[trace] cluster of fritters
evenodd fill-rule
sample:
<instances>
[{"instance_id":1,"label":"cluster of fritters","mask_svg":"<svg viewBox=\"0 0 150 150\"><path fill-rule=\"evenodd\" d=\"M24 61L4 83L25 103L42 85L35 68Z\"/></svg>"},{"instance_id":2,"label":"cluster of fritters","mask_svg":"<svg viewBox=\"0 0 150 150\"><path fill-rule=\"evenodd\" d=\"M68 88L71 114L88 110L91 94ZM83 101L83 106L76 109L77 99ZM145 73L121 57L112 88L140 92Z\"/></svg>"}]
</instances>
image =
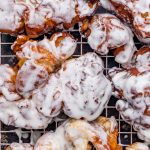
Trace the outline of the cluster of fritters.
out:
<instances>
[{"instance_id":1,"label":"cluster of fritters","mask_svg":"<svg viewBox=\"0 0 150 150\"><path fill-rule=\"evenodd\" d=\"M5 150L90 150L94 147L97 150L122 150L122 146L117 143L118 129L117 123L114 117L108 118L100 116L112 95L119 99L116 103L116 108L120 113L123 120L132 125L139 138L150 145L150 45L150 14L150 0L6 0L0 3L0 32L18 36L12 46L12 50L18 59L18 63L12 67L6 64L0 66L0 119L4 124L27 129L43 129L47 127L50 122L62 112L72 119L67 120L53 132L47 133L40 138L35 145L25 144L13 143ZM94 52L88 53L76 58L71 58L77 47L77 43L73 36L65 32L56 32L49 38L45 38L39 41L32 39L50 31L53 32L59 29L69 29L73 27L78 22L81 35L87 39L88 43ZM100 55L107 55L109 51L113 52L116 62L122 65L120 68L115 67L110 69L107 77L103 74L104 69L104 65ZM135 143L125 148L128 150L149 150L148 144L142 143ZM98 7L101 6L114 13L114 15L108 13L94 14ZM143 43L143 47L137 50L133 39L134 35Z\"/></svg>"}]
</instances>

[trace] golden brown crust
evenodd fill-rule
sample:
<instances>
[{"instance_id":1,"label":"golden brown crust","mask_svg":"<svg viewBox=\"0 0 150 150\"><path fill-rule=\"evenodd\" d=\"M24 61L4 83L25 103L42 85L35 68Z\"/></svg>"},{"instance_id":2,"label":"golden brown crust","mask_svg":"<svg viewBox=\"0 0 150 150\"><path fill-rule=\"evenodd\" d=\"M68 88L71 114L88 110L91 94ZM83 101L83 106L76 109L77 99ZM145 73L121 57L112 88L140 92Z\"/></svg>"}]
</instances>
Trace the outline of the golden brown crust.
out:
<instances>
[{"instance_id":1,"label":"golden brown crust","mask_svg":"<svg viewBox=\"0 0 150 150\"><path fill-rule=\"evenodd\" d=\"M111 133L109 134L108 139L108 143L110 147L110 150L122 150L122 146L120 145L118 145L118 129L116 129Z\"/></svg>"},{"instance_id":2,"label":"golden brown crust","mask_svg":"<svg viewBox=\"0 0 150 150\"><path fill-rule=\"evenodd\" d=\"M10 146L7 146L5 150L12 150Z\"/></svg>"},{"instance_id":3,"label":"golden brown crust","mask_svg":"<svg viewBox=\"0 0 150 150\"><path fill-rule=\"evenodd\" d=\"M122 146L120 145L118 145L118 133L117 124L116 126L114 122L114 127L112 125L112 121L111 123L110 118L103 117L99 117L96 121L99 125L103 126L104 130L108 133L108 144L110 148L110 150L122 150ZM115 126L115 128L116 129L112 130L112 127L113 129Z\"/></svg>"},{"instance_id":4,"label":"golden brown crust","mask_svg":"<svg viewBox=\"0 0 150 150\"><path fill-rule=\"evenodd\" d=\"M150 47L148 46L143 46L140 50L136 52L135 57L137 57L139 55L143 55L145 53L150 52Z\"/></svg>"},{"instance_id":5,"label":"golden brown crust","mask_svg":"<svg viewBox=\"0 0 150 150\"><path fill-rule=\"evenodd\" d=\"M13 50L16 54L17 51L21 51L21 46L27 42L30 38L28 36L22 35L20 36L18 36L14 44L13 45Z\"/></svg>"}]
</instances>

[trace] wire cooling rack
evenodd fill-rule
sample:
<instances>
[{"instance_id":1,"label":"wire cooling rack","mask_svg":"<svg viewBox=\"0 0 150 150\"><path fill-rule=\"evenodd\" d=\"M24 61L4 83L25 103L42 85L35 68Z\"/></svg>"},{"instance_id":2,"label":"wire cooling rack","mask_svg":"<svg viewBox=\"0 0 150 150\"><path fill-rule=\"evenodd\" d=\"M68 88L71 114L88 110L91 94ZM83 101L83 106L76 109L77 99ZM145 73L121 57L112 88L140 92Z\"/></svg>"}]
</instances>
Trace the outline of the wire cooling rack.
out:
<instances>
[{"instance_id":1,"label":"wire cooling rack","mask_svg":"<svg viewBox=\"0 0 150 150\"><path fill-rule=\"evenodd\" d=\"M55 130L61 121L57 119L45 129L43 130L35 130L37 131L31 130L19 129L11 126L7 126L2 123L0 123L0 150L4 150L5 147L11 143L14 142L33 143L37 136L39 136L44 133L51 130ZM113 116L117 119L119 132L118 142L124 146L122 147L124 147L134 142L140 141L137 136L136 132L133 130L132 126L129 125L122 120L119 114L115 108L115 104L117 100L115 97L111 97L111 98L108 105L104 110L102 114L104 116L108 117ZM17 60L15 56L11 50L11 45L15 40L17 38L4 34L0 34L0 63L3 64L9 64L12 66L16 64ZM73 57L79 57L79 56L88 52L92 52L93 51L90 47L85 39L81 37L78 29L78 25L76 25L73 30L67 31L70 32L77 40L77 47ZM115 66L120 67L114 60L114 56L110 52L108 55L100 57L104 60L105 68L104 72L107 76L108 69L109 69ZM135 37L135 41L137 48L140 48L142 45ZM99 8L98 13L101 13L106 12L103 8ZM50 34L46 34L46 36L50 37ZM42 39L44 36L39 37Z\"/></svg>"}]
</instances>

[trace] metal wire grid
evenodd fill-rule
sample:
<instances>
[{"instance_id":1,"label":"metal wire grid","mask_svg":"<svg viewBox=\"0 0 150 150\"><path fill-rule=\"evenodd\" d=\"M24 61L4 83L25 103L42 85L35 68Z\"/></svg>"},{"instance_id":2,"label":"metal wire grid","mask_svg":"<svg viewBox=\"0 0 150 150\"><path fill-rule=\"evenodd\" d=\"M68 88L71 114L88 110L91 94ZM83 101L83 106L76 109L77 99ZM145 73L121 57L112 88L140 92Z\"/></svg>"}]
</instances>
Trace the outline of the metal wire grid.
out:
<instances>
[{"instance_id":1,"label":"metal wire grid","mask_svg":"<svg viewBox=\"0 0 150 150\"><path fill-rule=\"evenodd\" d=\"M102 114L102 115L107 117L114 116L115 116L116 119L118 123L119 135L118 142L124 146L124 147L134 142L140 141L137 136L135 131L133 130L132 126L129 125L122 120L119 114L115 108L115 104L117 100L115 97L111 97L111 98L108 105L104 110ZM28 143L32 142L31 140L34 135L35 131L31 130L19 129L16 128L11 126L7 126L2 123L0 123L0 150L4 150L4 148L8 145L13 142L19 142ZM17 38L4 34L0 34L0 63L3 64L9 64L13 66L17 61L15 56L12 52L11 49L11 45L15 40ZM93 51L88 44L86 40L87 39L82 38L79 33L78 26L75 26L73 30L67 31L70 32L77 40L77 48L73 56L74 57L78 57L88 52L92 52ZM109 69L115 66L120 67L114 60L114 56L110 52L109 54L105 56L101 56L104 62L105 66L105 68L104 73L107 75ZM47 129L41 130L36 130L36 133L42 134L48 131L56 129L59 123L58 121L55 121L46 128ZM142 46L140 42L135 38L135 42L138 49ZM98 11L99 12L105 12L101 7ZM22 136L18 136L17 132L21 132ZM47 34L48 38L51 34ZM42 39L45 36L41 36Z\"/></svg>"}]
</instances>

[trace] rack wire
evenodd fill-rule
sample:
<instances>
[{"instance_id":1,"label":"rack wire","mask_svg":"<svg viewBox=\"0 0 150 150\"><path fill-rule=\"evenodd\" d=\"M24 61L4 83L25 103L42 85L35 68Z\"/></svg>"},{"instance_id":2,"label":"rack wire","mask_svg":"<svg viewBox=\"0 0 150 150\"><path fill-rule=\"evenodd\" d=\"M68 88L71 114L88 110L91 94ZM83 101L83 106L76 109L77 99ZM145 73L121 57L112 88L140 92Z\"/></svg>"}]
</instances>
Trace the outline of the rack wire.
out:
<instances>
[{"instance_id":1,"label":"rack wire","mask_svg":"<svg viewBox=\"0 0 150 150\"><path fill-rule=\"evenodd\" d=\"M60 122L56 120L45 129L43 130L35 130L37 131L31 130L19 129L14 127L5 125L2 123L0 123L0 150L4 150L5 147L13 142L34 143L31 140L44 133L51 130L55 130L59 124ZM121 117L115 108L115 104L117 100L115 97L111 97L111 98L108 105L104 110L102 114L102 115L107 117L114 116L115 116L116 119L118 123L119 135L118 139L119 143L123 145L123 147L124 147L134 142L136 142L140 141L137 136L136 132L133 130L132 126L129 125L122 120ZM0 63L3 64L9 64L12 66L16 64L17 60L15 56L11 50L11 45L15 40L16 38L9 35L4 34L0 34ZM68 32L70 32L77 40L77 48L73 56L74 57L78 57L88 52L92 52L93 51L88 44L86 40L82 37L81 37L78 29L78 25L76 25L73 30L69 30ZM107 75L109 69L115 66L120 67L114 60L114 57L111 52L109 54L105 56L101 56L104 62L105 66L105 68L104 73ZM140 48L142 45L135 37L135 41L137 48ZM103 8L99 8L98 13L102 13L106 12ZM50 37L50 34L46 34L46 36ZM41 36L40 39L44 37L45 36Z\"/></svg>"}]
</instances>

